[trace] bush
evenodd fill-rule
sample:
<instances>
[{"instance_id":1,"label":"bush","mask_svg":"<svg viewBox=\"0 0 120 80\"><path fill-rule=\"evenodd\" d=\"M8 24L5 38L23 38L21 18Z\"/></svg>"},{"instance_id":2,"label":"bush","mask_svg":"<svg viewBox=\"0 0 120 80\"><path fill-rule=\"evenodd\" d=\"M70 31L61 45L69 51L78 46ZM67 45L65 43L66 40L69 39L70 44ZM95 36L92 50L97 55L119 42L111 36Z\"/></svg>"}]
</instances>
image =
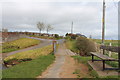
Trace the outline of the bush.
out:
<instances>
[{"instance_id":1,"label":"bush","mask_svg":"<svg viewBox=\"0 0 120 80\"><path fill-rule=\"evenodd\" d=\"M73 34L70 33L69 35L67 32L66 37L72 39L76 39L78 36L79 35Z\"/></svg>"},{"instance_id":2,"label":"bush","mask_svg":"<svg viewBox=\"0 0 120 80\"><path fill-rule=\"evenodd\" d=\"M57 34L55 34L55 38L59 38L59 35Z\"/></svg>"},{"instance_id":3,"label":"bush","mask_svg":"<svg viewBox=\"0 0 120 80\"><path fill-rule=\"evenodd\" d=\"M95 43L92 41L86 38L82 37L78 37L75 44L76 44L76 48L79 50L79 54L82 56L89 56L90 54L90 52L95 52L96 50Z\"/></svg>"},{"instance_id":4,"label":"bush","mask_svg":"<svg viewBox=\"0 0 120 80\"><path fill-rule=\"evenodd\" d=\"M78 36L74 34L72 34L71 37L71 39L76 39Z\"/></svg>"}]
</instances>

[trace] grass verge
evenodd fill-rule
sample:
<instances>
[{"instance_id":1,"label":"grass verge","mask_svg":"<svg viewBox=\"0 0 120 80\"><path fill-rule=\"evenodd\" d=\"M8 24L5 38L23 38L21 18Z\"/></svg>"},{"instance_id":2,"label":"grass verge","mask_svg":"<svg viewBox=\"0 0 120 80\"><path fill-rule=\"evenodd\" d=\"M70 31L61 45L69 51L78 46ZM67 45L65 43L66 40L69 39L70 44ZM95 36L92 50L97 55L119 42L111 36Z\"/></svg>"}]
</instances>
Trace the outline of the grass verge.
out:
<instances>
[{"instance_id":1,"label":"grass verge","mask_svg":"<svg viewBox=\"0 0 120 80\"><path fill-rule=\"evenodd\" d=\"M40 36L34 35L30 35L30 37L33 37L45 39L51 39L55 40L64 39L60 37L56 38L51 36L47 37L49 36Z\"/></svg>"},{"instance_id":2,"label":"grass verge","mask_svg":"<svg viewBox=\"0 0 120 80\"><path fill-rule=\"evenodd\" d=\"M20 38L22 39L18 39L13 41L7 42L2 44L2 53L10 52L14 51L25 48L35 45L39 44L41 42L38 40L26 38Z\"/></svg>"},{"instance_id":3,"label":"grass verge","mask_svg":"<svg viewBox=\"0 0 120 80\"><path fill-rule=\"evenodd\" d=\"M41 56L35 59L34 60L19 64L8 69L2 71L3 75L2 77L5 78L35 78L40 75L41 75L43 71L45 71L50 64L53 63L54 59L55 61L55 56L51 54L45 56Z\"/></svg>"},{"instance_id":4,"label":"grass verge","mask_svg":"<svg viewBox=\"0 0 120 80\"><path fill-rule=\"evenodd\" d=\"M77 50L75 45L76 41L74 40L66 40L66 44L65 42L67 48L76 53L79 51Z\"/></svg>"},{"instance_id":5,"label":"grass verge","mask_svg":"<svg viewBox=\"0 0 120 80\"><path fill-rule=\"evenodd\" d=\"M120 46L120 43L119 42L120 40L109 40L105 40L105 45L107 45L108 46L111 42L112 46ZM100 39L91 39L94 41L99 44L102 44L102 40Z\"/></svg>"},{"instance_id":6,"label":"grass verge","mask_svg":"<svg viewBox=\"0 0 120 80\"><path fill-rule=\"evenodd\" d=\"M53 51L52 46L53 45L49 45L47 46L46 46L42 48L35 49L27 51L14 54L5 58L4 61L8 61L15 58L16 59L20 59L29 58L34 59L42 55L47 55Z\"/></svg>"}]
</instances>

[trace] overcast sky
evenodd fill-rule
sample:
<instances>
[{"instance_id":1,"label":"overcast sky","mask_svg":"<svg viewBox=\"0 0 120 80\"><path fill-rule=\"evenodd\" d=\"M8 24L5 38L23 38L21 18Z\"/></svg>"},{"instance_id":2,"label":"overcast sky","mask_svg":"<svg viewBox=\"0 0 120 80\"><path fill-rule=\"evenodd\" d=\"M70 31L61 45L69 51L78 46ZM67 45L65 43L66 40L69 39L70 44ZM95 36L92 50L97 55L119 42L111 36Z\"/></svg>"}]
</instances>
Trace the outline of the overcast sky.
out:
<instances>
[{"instance_id":1,"label":"overcast sky","mask_svg":"<svg viewBox=\"0 0 120 80\"><path fill-rule=\"evenodd\" d=\"M102 0L96 1L92 1L92 2L89 0L85 1L79 0L81 1L75 0L69 0L71 1L66 0L62 1L64 0L59 1L53 0L37 1L32 2L25 0L20 0L16 1L12 0L4 0L2 3L2 27L5 28L6 28L10 31L26 31L39 32L36 25L38 21L43 22L46 24L50 24L55 28L49 33L57 33L61 35L65 35L68 31L69 34L71 29L71 24L72 20L74 22L73 26L74 26L73 32L76 33L80 33L86 35L88 38L90 34L94 38L101 38L102 22ZM109 2L106 0L106 18L105 23L106 21L105 31L105 35L106 39L117 39L118 35L118 2L117 4L116 0L112 0ZM43 31L44 34L47 31Z\"/></svg>"}]
</instances>

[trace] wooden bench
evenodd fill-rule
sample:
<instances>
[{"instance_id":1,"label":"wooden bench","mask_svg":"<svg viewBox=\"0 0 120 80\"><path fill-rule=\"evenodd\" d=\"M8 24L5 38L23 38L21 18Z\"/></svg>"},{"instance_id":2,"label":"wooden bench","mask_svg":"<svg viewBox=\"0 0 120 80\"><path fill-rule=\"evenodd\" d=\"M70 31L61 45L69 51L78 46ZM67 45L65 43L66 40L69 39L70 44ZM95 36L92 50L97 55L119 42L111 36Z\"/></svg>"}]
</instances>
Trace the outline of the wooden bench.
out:
<instances>
[{"instance_id":1,"label":"wooden bench","mask_svg":"<svg viewBox=\"0 0 120 80\"><path fill-rule=\"evenodd\" d=\"M103 70L112 70L110 69L114 70L118 70L118 68L105 68L105 61L120 61L117 59L115 59L107 56L99 53L91 52L92 58L92 62L97 61L102 61L103 65ZM101 59L102 60L95 60L94 57L95 56Z\"/></svg>"}]
</instances>

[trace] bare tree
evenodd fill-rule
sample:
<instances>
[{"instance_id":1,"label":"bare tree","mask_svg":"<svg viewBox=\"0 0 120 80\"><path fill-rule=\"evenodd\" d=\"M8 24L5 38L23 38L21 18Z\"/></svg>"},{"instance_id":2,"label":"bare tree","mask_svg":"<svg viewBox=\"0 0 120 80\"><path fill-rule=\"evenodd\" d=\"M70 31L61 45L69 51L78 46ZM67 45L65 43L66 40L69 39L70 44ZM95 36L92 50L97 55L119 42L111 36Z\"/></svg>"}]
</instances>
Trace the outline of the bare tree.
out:
<instances>
[{"instance_id":1,"label":"bare tree","mask_svg":"<svg viewBox=\"0 0 120 80\"><path fill-rule=\"evenodd\" d=\"M41 34L41 31L45 29L44 23L40 22L38 22L37 27L39 30Z\"/></svg>"},{"instance_id":2,"label":"bare tree","mask_svg":"<svg viewBox=\"0 0 120 80\"><path fill-rule=\"evenodd\" d=\"M49 31L53 29L53 28L50 24L46 26L46 27L47 35Z\"/></svg>"}]
</instances>

